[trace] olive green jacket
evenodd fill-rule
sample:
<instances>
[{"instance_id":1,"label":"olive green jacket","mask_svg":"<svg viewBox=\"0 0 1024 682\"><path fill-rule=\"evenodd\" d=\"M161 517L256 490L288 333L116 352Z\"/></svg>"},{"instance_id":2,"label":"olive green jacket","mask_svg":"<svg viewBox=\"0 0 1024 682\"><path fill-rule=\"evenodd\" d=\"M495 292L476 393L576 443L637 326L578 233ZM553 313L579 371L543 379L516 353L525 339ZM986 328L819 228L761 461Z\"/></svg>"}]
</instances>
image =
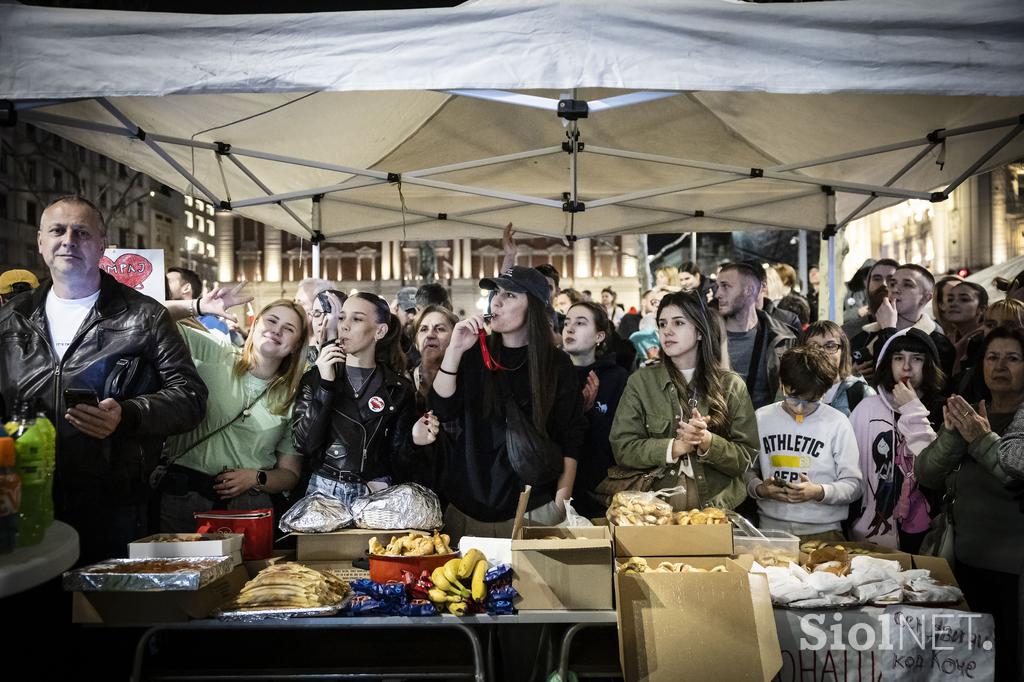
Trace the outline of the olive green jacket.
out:
<instances>
[{"instance_id":1,"label":"olive green jacket","mask_svg":"<svg viewBox=\"0 0 1024 682\"><path fill-rule=\"evenodd\" d=\"M656 489L671 488L679 484L678 465L666 466L667 450L676 433L680 412L689 417L690 408L685 405L690 396L680 399L664 365L640 368L630 376L616 412L610 435L614 458L619 465L637 469L666 468L666 473L656 484ZM713 433L710 448L704 456L690 457L701 505L735 509L746 497L743 476L757 456L759 441L755 413L744 382L735 372L725 370L722 387L731 421L730 432L725 434ZM698 396L698 409L703 415L708 413L707 403L702 396ZM680 494L671 501L679 505L685 497Z\"/></svg>"}]
</instances>

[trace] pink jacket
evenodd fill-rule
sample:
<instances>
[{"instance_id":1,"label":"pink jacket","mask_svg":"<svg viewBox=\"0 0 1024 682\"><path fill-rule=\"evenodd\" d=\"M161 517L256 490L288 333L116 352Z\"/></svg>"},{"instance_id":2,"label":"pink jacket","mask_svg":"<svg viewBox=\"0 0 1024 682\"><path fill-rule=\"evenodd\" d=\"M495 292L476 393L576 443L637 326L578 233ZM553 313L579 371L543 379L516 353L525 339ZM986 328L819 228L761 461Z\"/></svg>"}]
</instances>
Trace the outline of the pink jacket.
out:
<instances>
[{"instance_id":1,"label":"pink jacket","mask_svg":"<svg viewBox=\"0 0 1024 682\"><path fill-rule=\"evenodd\" d=\"M871 541L889 547L898 548L898 529L908 533L919 533L928 529L930 521L929 506L914 477L914 461L917 455L935 439L936 435L928 420L929 412L919 398L909 402L898 411L894 408L892 394L880 388L880 394L862 399L850 417L860 453L860 465L863 476L863 495L853 507L861 512L852 516L854 539Z\"/></svg>"}]
</instances>

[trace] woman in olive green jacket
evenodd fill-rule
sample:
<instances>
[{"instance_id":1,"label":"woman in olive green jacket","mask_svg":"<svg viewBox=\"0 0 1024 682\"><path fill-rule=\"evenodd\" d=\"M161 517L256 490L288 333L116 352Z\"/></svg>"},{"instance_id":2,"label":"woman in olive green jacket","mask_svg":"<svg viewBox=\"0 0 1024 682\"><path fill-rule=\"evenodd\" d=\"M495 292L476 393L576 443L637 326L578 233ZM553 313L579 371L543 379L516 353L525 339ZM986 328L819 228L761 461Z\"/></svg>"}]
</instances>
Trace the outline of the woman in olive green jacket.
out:
<instances>
[{"instance_id":1,"label":"woman in olive green jacket","mask_svg":"<svg viewBox=\"0 0 1024 682\"><path fill-rule=\"evenodd\" d=\"M744 382L737 374L722 368L721 327L701 299L690 292L680 292L663 297L658 310L657 320L662 351L662 364L640 369L629 378L613 422L610 438L616 462L623 467L657 471L656 490L685 485L686 492L675 495L668 500L676 510L712 506L733 509L745 500L746 493L742 478L758 452L758 434L754 410Z\"/></svg>"}]
</instances>

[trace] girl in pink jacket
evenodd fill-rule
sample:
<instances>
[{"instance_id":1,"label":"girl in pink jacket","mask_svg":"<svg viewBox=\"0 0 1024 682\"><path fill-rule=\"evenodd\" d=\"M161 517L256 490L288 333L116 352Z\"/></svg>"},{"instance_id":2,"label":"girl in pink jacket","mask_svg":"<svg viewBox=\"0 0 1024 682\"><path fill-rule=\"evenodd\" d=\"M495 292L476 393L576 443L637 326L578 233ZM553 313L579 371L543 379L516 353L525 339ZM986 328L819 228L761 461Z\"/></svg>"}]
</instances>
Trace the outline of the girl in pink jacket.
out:
<instances>
[{"instance_id":1,"label":"girl in pink jacket","mask_svg":"<svg viewBox=\"0 0 1024 682\"><path fill-rule=\"evenodd\" d=\"M916 554L929 525L932 511L914 476L914 462L917 455L937 437L929 418L930 408L940 396L945 378L939 366L938 352L932 339L918 329L910 328L896 333L887 340L878 356L874 381L878 394L862 400L850 417L860 453L860 465L863 476L863 493L861 499L852 506L851 516L853 540L865 540Z\"/></svg>"}]
</instances>

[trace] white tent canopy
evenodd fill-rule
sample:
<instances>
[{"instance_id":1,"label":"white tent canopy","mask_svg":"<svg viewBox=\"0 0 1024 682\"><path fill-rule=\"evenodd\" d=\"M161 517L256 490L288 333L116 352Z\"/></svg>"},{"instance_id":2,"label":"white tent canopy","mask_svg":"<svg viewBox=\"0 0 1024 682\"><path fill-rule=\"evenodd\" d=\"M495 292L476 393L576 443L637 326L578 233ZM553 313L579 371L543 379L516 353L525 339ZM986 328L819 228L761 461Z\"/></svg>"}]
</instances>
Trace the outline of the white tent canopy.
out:
<instances>
[{"instance_id":1,"label":"white tent canopy","mask_svg":"<svg viewBox=\"0 0 1024 682\"><path fill-rule=\"evenodd\" d=\"M298 234L349 240L494 236L510 220L523 232L549 236L784 228L821 231L905 198L940 199L965 178L1024 156L1024 12L1017 0L984 0L974 3L871 0L790 4L751 4L721 0L623 2L485 1L448 9L266 16L164 15L0 6L0 98L15 100L19 116L130 165L180 190L195 192L226 208ZM559 100L586 101L589 116L574 121L559 116Z\"/></svg>"}]
</instances>

